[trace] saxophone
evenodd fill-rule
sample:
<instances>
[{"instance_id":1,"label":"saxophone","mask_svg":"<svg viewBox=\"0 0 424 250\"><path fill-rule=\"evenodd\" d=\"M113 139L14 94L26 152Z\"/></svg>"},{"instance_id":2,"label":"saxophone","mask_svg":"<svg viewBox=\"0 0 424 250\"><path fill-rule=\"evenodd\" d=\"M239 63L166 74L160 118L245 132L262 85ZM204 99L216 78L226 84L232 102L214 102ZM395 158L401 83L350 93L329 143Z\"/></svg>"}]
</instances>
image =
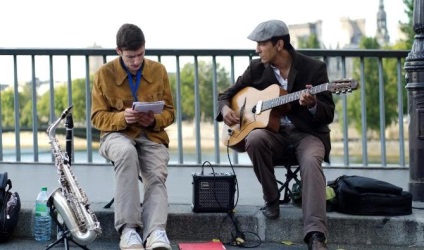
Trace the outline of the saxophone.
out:
<instances>
[{"instance_id":1,"label":"saxophone","mask_svg":"<svg viewBox=\"0 0 424 250\"><path fill-rule=\"evenodd\" d=\"M71 106L64 110L59 119L58 119L48 127L47 131L52 152L55 159L55 165L60 178L59 181L62 187L53 191L48 200L49 207L54 207L58 211L71 235L73 240L80 244L86 244L92 242L97 236L101 234L101 227L94 213L89 208L89 204L88 199L84 191L80 188L71 168L68 155L62 151L58 141L55 136L55 130L62 120L71 115L72 107Z\"/></svg>"}]
</instances>

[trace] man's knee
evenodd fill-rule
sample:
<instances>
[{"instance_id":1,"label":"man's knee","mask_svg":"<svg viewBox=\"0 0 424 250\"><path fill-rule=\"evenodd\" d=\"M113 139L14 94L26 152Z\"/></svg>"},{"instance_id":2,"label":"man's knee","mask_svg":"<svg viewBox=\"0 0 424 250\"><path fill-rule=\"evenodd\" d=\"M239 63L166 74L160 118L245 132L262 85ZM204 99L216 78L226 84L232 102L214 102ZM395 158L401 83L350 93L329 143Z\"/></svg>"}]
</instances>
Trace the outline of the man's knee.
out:
<instances>
[{"instance_id":1,"label":"man's knee","mask_svg":"<svg viewBox=\"0 0 424 250\"><path fill-rule=\"evenodd\" d=\"M262 148L266 146L266 142L268 142L267 137L267 131L266 131L263 129L255 129L250 132L246 138L246 149L253 149Z\"/></svg>"}]
</instances>

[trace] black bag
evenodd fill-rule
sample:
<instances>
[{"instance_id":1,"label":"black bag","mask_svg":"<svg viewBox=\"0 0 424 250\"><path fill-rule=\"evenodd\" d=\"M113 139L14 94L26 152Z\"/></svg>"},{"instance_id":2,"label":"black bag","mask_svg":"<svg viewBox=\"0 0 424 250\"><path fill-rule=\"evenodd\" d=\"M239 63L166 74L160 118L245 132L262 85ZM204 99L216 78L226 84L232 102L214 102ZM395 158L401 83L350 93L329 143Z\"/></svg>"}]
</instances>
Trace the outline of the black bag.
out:
<instances>
[{"instance_id":1,"label":"black bag","mask_svg":"<svg viewBox=\"0 0 424 250\"><path fill-rule=\"evenodd\" d=\"M335 192L335 198L327 203L327 208L330 207L334 211L356 215L386 215L391 216L412 214L412 195L410 192L404 191L399 187L384 181L379 180L367 177L357 176L348 176L344 175L337 178L335 181L329 182L328 186L333 188Z\"/></svg>"},{"instance_id":2,"label":"black bag","mask_svg":"<svg viewBox=\"0 0 424 250\"><path fill-rule=\"evenodd\" d=\"M19 195L17 192L11 192L10 190L12 187L12 183L8 176L7 172L3 173L0 173L0 242L8 240L16 226L18 221L19 213L21 207L21 203Z\"/></svg>"}]
</instances>

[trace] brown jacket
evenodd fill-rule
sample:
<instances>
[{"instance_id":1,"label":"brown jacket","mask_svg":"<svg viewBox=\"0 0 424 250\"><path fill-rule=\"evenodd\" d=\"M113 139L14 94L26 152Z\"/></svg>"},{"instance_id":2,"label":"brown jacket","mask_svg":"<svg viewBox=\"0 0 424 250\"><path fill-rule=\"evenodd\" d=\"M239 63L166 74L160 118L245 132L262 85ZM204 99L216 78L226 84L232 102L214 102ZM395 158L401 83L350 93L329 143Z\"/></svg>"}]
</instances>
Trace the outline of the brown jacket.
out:
<instances>
[{"instance_id":1,"label":"brown jacket","mask_svg":"<svg viewBox=\"0 0 424 250\"><path fill-rule=\"evenodd\" d=\"M148 128L133 124L127 124L124 117L124 109L132 107L132 103L135 101L130 87L128 81L127 73L120 63L120 57L117 58L103 65L95 74L92 92L91 122L95 128L101 131L101 137L110 132L121 132L134 139L143 132L150 140L169 146L169 138L164 129L173 123L175 118L175 113L172 95L167 72L164 66L160 63L145 58L140 85L137 91L137 97L139 102L165 101L164 111L160 114L155 114L155 122L154 126Z\"/></svg>"},{"instance_id":2,"label":"brown jacket","mask_svg":"<svg viewBox=\"0 0 424 250\"><path fill-rule=\"evenodd\" d=\"M317 99L317 107L315 115L311 115L307 107L301 106L298 101L290 102L291 110L286 114L290 120L297 128L320 138L324 145L326 150L325 161L329 163L329 153L331 149L330 132L328 125L333 121L335 105L333 101L331 92L325 91L316 95ZM219 94L218 101L218 114L216 118L217 121L222 121L223 119L221 111L225 104L230 107L231 98L243 88L248 86L253 87L259 90L263 90L273 84L279 84L270 65L261 63L260 59L255 59L250 62L249 66L242 75L237 79L236 83L231 86L225 91ZM288 85L287 92L290 93L300 91L306 89L306 84L311 84L314 86L329 82L325 63L321 61L310 58L296 51L292 52L293 59L288 78Z\"/></svg>"}]
</instances>

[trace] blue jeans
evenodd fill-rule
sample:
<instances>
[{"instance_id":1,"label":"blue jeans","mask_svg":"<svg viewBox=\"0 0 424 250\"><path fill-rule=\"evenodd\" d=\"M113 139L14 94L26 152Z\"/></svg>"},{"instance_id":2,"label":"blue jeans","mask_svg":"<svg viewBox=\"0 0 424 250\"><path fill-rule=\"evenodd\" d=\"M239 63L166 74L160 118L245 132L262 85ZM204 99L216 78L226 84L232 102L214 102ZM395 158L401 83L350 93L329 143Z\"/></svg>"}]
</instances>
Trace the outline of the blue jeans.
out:
<instances>
[{"instance_id":1,"label":"blue jeans","mask_svg":"<svg viewBox=\"0 0 424 250\"><path fill-rule=\"evenodd\" d=\"M168 175L167 165L169 161L169 154L168 150L164 145L153 142L143 135L133 139L118 132L114 132L106 135L101 138L99 151L100 155L113 162L114 162L115 184L114 197L115 201L115 229L120 233L124 226L143 228L143 238L146 239L151 232L156 229L165 229L166 227L168 212L168 196L165 183ZM140 207L141 196L139 188L139 174L140 172L143 180L144 192L143 204Z\"/></svg>"}]
</instances>

